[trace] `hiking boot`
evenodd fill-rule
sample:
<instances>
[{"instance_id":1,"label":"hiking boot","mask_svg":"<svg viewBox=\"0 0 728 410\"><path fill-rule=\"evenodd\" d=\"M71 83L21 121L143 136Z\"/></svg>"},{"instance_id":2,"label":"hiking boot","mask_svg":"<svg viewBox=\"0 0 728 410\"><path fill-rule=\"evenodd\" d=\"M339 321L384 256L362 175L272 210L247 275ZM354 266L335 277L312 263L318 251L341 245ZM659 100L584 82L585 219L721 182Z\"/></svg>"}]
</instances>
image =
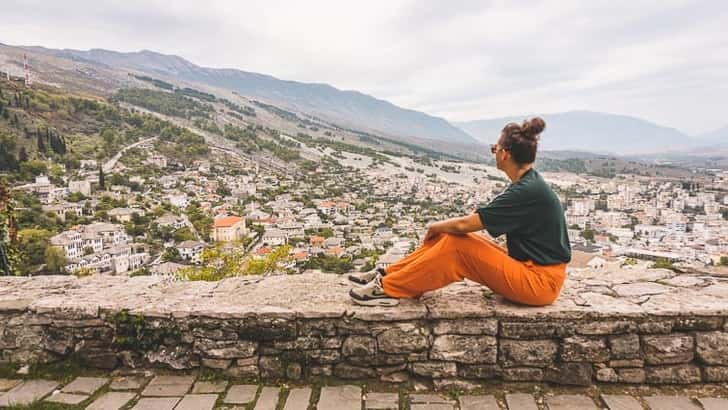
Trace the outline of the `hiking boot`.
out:
<instances>
[{"instance_id":1,"label":"hiking boot","mask_svg":"<svg viewBox=\"0 0 728 410\"><path fill-rule=\"evenodd\" d=\"M356 284L365 285L371 282L378 274L384 276L385 273L383 268L378 268L370 271L351 274L348 275L348 279Z\"/></svg>"},{"instance_id":2,"label":"hiking boot","mask_svg":"<svg viewBox=\"0 0 728 410\"><path fill-rule=\"evenodd\" d=\"M349 293L354 303L366 306L395 306L399 304L399 300L385 294L381 282L382 278L382 274L376 274L373 280L372 280L365 286L357 288L352 288Z\"/></svg>"}]
</instances>

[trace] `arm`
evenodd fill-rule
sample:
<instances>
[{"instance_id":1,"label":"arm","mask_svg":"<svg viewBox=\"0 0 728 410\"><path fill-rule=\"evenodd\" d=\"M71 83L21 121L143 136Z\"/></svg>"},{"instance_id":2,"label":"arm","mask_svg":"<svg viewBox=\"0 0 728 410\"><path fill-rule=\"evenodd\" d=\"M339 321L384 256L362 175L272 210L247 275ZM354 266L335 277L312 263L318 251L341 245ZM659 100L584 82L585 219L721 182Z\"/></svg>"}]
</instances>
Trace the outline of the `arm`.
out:
<instances>
[{"instance_id":1,"label":"arm","mask_svg":"<svg viewBox=\"0 0 728 410\"><path fill-rule=\"evenodd\" d=\"M473 213L466 216L454 218L434 223L429 226L428 231L425 237L426 242L441 233L459 234L463 234L484 229L481 219L477 213Z\"/></svg>"}]
</instances>

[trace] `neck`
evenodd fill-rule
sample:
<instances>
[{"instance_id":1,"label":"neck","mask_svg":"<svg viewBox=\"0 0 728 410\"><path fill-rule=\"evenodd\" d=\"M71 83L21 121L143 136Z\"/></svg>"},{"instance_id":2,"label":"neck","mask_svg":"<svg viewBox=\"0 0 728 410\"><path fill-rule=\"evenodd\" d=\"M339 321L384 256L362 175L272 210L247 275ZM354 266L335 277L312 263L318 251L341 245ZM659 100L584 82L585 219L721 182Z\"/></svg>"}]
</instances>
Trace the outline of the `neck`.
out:
<instances>
[{"instance_id":1,"label":"neck","mask_svg":"<svg viewBox=\"0 0 728 410\"><path fill-rule=\"evenodd\" d=\"M532 164L528 164L521 167L514 167L505 171L510 180L514 183L520 179L526 172L532 168Z\"/></svg>"}]
</instances>

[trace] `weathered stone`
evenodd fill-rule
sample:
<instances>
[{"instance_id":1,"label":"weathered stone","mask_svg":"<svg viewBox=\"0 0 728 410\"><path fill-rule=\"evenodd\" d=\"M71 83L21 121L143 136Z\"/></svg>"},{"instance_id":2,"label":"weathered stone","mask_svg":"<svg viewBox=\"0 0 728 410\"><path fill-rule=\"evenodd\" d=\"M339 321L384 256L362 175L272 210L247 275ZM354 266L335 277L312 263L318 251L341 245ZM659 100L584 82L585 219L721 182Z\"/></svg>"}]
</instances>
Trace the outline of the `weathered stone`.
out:
<instances>
[{"instance_id":1,"label":"weathered stone","mask_svg":"<svg viewBox=\"0 0 728 410\"><path fill-rule=\"evenodd\" d=\"M15 387L21 383L21 380L0 378L0 392L4 392L9 390Z\"/></svg>"},{"instance_id":2,"label":"weathered stone","mask_svg":"<svg viewBox=\"0 0 728 410\"><path fill-rule=\"evenodd\" d=\"M202 366L207 367L205 368L224 370L230 367L232 363L232 359L220 359L202 358L201 361Z\"/></svg>"},{"instance_id":3,"label":"weathered stone","mask_svg":"<svg viewBox=\"0 0 728 410\"><path fill-rule=\"evenodd\" d=\"M194 381L194 377L190 376L156 376L146 387L142 393L142 396L171 397L185 395L190 389Z\"/></svg>"},{"instance_id":4,"label":"weathered stone","mask_svg":"<svg viewBox=\"0 0 728 410\"><path fill-rule=\"evenodd\" d=\"M99 389L108 383L109 380L106 378L84 377L77 377L74 381L67 385L62 389L62 392L67 393L76 393L81 394L92 395Z\"/></svg>"},{"instance_id":5,"label":"weathered stone","mask_svg":"<svg viewBox=\"0 0 728 410\"><path fill-rule=\"evenodd\" d=\"M142 377L134 376L126 376L122 377L113 378L109 388L112 390L136 390L141 388L144 383L144 379Z\"/></svg>"},{"instance_id":6,"label":"weathered stone","mask_svg":"<svg viewBox=\"0 0 728 410\"><path fill-rule=\"evenodd\" d=\"M504 380L509 381L542 381L544 377L544 373L542 369L538 368L520 367L515 368L506 368L502 370L502 376Z\"/></svg>"},{"instance_id":7,"label":"weathered stone","mask_svg":"<svg viewBox=\"0 0 728 410\"><path fill-rule=\"evenodd\" d=\"M343 339L340 337L330 337L322 339L321 345L322 349L338 349L342 347L343 343Z\"/></svg>"},{"instance_id":8,"label":"weathered stone","mask_svg":"<svg viewBox=\"0 0 728 410\"><path fill-rule=\"evenodd\" d=\"M321 393L317 408L319 410L361 410L362 393L361 388L357 386L326 386L321 389Z\"/></svg>"},{"instance_id":9,"label":"weathered stone","mask_svg":"<svg viewBox=\"0 0 728 410\"><path fill-rule=\"evenodd\" d=\"M608 365L613 368L634 367L644 367L644 359L619 359L617 360L610 360Z\"/></svg>"},{"instance_id":10,"label":"weathered stone","mask_svg":"<svg viewBox=\"0 0 728 410\"><path fill-rule=\"evenodd\" d=\"M442 395L428 393L428 394L409 394L410 403L415 404L442 404L455 405L455 401L450 398L443 397Z\"/></svg>"},{"instance_id":11,"label":"weathered stone","mask_svg":"<svg viewBox=\"0 0 728 410\"><path fill-rule=\"evenodd\" d=\"M495 337L489 336L440 335L435 338L430 354L430 358L434 360L453 361L464 363L489 363L494 364L497 360L497 341Z\"/></svg>"},{"instance_id":12,"label":"weathered stone","mask_svg":"<svg viewBox=\"0 0 728 410\"><path fill-rule=\"evenodd\" d=\"M459 398L460 406L460 410L499 410L500 408L496 399L494 396L490 395L481 396L477 395L464 395Z\"/></svg>"},{"instance_id":13,"label":"weathered stone","mask_svg":"<svg viewBox=\"0 0 728 410\"><path fill-rule=\"evenodd\" d=\"M72 333L54 328L48 328L45 333L42 340L42 347L47 350L63 355L70 353L75 348L75 339Z\"/></svg>"},{"instance_id":14,"label":"weathered stone","mask_svg":"<svg viewBox=\"0 0 728 410\"><path fill-rule=\"evenodd\" d=\"M696 350L698 358L703 362L710 365L728 365L728 332L710 332L706 333L696 333Z\"/></svg>"},{"instance_id":15,"label":"weathered stone","mask_svg":"<svg viewBox=\"0 0 728 410\"><path fill-rule=\"evenodd\" d=\"M231 341L238 340L239 337L237 333L232 329L212 328L214 329L202 328L194 328L192 332L192 336L196 339L204 339L222 341Z\"/></svg>"},{"instance_id":16,"label":"weathered stone","mask_svg":"<svg viewBox=\"0 0 728 410\"><path fill-rule=\"evenodd\" d=\"M50 396L45 401L63 404L72 405L76 405L84 401L90 397L88 395L80 394L72 394L60 392L55 392Z\"/></svg>"},{"instance_id":17,"label":"weathered stone","mask_svg":"<svg viewBox=\"0 0 728 410\"><path fill-rule=\"evenodd\" d=\"M367 393L364 398L365 409L399 409L399 393Z\"/></svg>"},{"instance_id":18,"label":"weathered stone","mask_svg":"<svg viewBox=\"0 0 728 410\"><path fill-rule=\"evenodd\" d=\"M607 406L608 410L642 410L643 408L642 404L633 397L629 395L612 395L602 394L601 397Z\"/></svg>"},{"instance_id":19,"label":"weathered stone","mask_svg":"<svg viewBox=\"0 0 728 410\"><path fill-rule=\"evenodd\" d=\"M250 318L242 320L239 324L238 335L243 339L259 341L268 340L290 340L296 338L296 323L290 320L278 318L266 319L259 318L257 319Z\"/></svg>"},{"instance_id":20,"label":"weathered stone","mask_svg":"<svg viewBox=\"0 0 728 410\"><path fill-rule=\"evenodd\" d=\"M174 369L179 370L194 368L199 366L199 361L196 356L193 355L191 349L187 346L181 345L177 345L172 347L166 346L161 346L158 350L146 353L144 357L151 365L157 363L164 364Z\"/></svg>"},{"instance_id":21,"label":"weathered stone","mask_svg":"<svg viewBox=\"0 0 728 410\"><path fill-rule=\"evenodd\" d=\"M387 383L395 383L395 384L407 382L410 378L409 373L405 372L395 372L390 374L385 374L379 377L381 381Z\"/></svg>"},{"instance_id":22,"label":"weathered stone","mask_svg":"<svg viewBox=\"0 0 728 410\"><path fill-rule=\"evenodd\" d=\"M456 376L457 372L457 367L455 363L451 362L420 362L411 364L411 370L414 374L434 378L443 378Z\"/></svg>"},{"instance_id":23,"label":"weathered stone","mask_svg":"<svg viewBox=\"0 0 728 410\"><path fill-rule=\"evenodd\" d=\"M261 389L261 391L257 399L255 409L258 410L276 410L280 391L279 387L266 386Z\"/></svg>"},{"instance_id":24,"label":"weathered stone","mask_svg":"<svg viewBox=\"0 0 728 410\"><path fill-rule=\"evenodd\" d=\"M578 325L576 329L577 333L584 335L613 335L634 332L637 327L635 323L630 321L610 321L596 321Z\"/></svg>"},{"instance_id":25,"label":"weathered stone","mask_svg":"<svg viewBox=\"0 0 728 410\"><path fill-rule=\"evenodd\" d=\"M547 397L546 400L549 410L597 410L597 407L591 398L582 394L567 394L563 395L558 395L551 397Z\"/></svg>"},{"instance_id":26,"label":"weathered stone","mask_svg":"<svg viewBox=\"0 0 728 410\"><path fill-rule=\"evenodd\" d=\"M663 396L645 396L644 399L651 409L669 409L692 410L700 410L700 407L693 403L689 397L681 396Z\"/></svg>"},{"instance_id":27,"label":"weathered stone","mask_svg":"<svg viewBox=\"0 0 728 410\"><path fill-rule=\"evenodd\" d=\"M342 346L342 353L345 357L352 356L358 356L373 355L377 353L376 345L376 341L373 337L356 335L353 335L346 338Z\"/></svg>"},{"instance_id":28,"label":"weathered stone","mask_svg":"<svg viewBox=\"0 0 728 410\"><path fill-rule=\"evenodd\" d=\"M543 380L561 384L576 385L586 386L591 385L594 377L594 372L591 363L559 363L545 369L543 376Z\"/></svg>"},{"instance_id":29,"label":"weathered stone","mask_svg":"<svg viewBox=\"0 0 728 410\"><path fill-rule=\"evenodd\" d=\"M173 410L181 398L177 397L155 397L153 398L147 397L140 399L132 409L133 410Z\"/></svg>"},{"instance_id":30,"label":"weathered stone","mask_svg":"<svg viewBox=\"0 0 728 410\"><path fill-rule=\"evenodd\" d=\"M471 392L479 389L483 387L476 382L472 381L464 380L453 378L447 378L445 379L434 379L433 382L435 390L441 391L446 390L451 390L467 392Z\"/></svg>"},{"instance_id":31,"label":"weathered stone","mask_svg":"<svg viewBox=\"0 0 728 410\"><path fill-rule=\"evenodd\" d=\"M508 367L531 366L547 366L554 363L558 349L558 344L552 340L515 341L517 340L500 340L501 360L504 366Z\"/></svg>"},{"instance_id":32,"label":"weathered stone","mask_svg":"<svg viewBox=\"0 0 728 410\"><path fill-rule=\"evenodd\" d=\"M245 340L236 340L232 341L204 339L197 339L194 345L194 352L206 357L217 359L231 359L249 357L254 356L258 343Z\"/></svg>"},{"instance_id":33,"label":"weathered stone","mask_svg":"<svg viewBox=\"0 0 728 410\"><path fill-rule=\"evenodd\" d=\"M333 336L337 335L337 321L329 319L313 319L299 322L298 327L301 335Z\"/></svg>"},{"instance_id":34,"label":"weathered stone","mask_svg":"<svg viewBox=\"0 0 728 410\"><path fill-rule=\"evenodd\" d=\"M440 320L436 322L433 327L433 333L436 335L449 334L472 335L489 335L493 336L497 335L498 329L498 321L495 319L463 319L459 320Z\"/></svg>"},{"instance_id":35,"label":"weathered stone","mask_svg":"<svg viewBox=\"0 0 728 410\"><path fill-rule=\"evenodd\" d=\"M135 393L115 392L110 392L102 395L88 406L85 410L118 410L122 408L133 399L136 395Z\"/></svg>"},{"instance_id":36,"label":"weathered stone","mask_svg":"<svg viewBox=\"0 0 728 410\"><path fill-rule=\"evenodd\" d=\"M500 336L505 338L520 339L535 339L544 338L563 337L573 335L575 331L573 324L564 322L501 322L500 329Z\"/></svg>"},{"instance_id":37,"label":"weathered stone","mask_svg":"<svg viewBox=\"0 0 728 410\"><path fill-rule=\"evenodd\" d=\"M115 353L106 349L101 349L93 348L91 349L85 349L78 352L78 356L82 363L89 367L109 370L113 370L118 365L118 359Z\"/></svg>"},{"instance_id":38,"label":"weathered stone","mask_svg":"<svg viewBox=\"0 0 728 410\"><path fill-rule=\"evenodd\" d=\"M644 369L640 368L618 368L614 370L616 370L618 375L619 382L624 383L628 383L641 384L645 382L646 378L646 373Z\"/></svg>"},{"instance_id":39,"label":"weathered stone","mask_svg":"<svg viewBox=\"0 0 728 410\"><path fill-rule=\"evenodd\" d=\"M728 367L717 367L710 366L704 368L703 371L704 381L717 383L722 382L728 382Z\"/></svg>"},{"instance_id":40,"label":"weathered stone","mask_svg":"<svg viewBox=\"0 0 728 410\"><path fill-rule=\"evenodd\" d=\"M618 376L616 372L613 368L602 368L596 371L596 379L601 382L614 383L618 382Z\"/></svg>"},{"instance_id":41,"label":"weathered stone","mask_svg":"<svg viewBox=\"0 0 728 410\"><path fill-rule=\"evenodd\" d=\"M217 394L186 394L182 399L176 406L174 409L177 410L211 410L213 409L218 397Z\"/></svg>"},{"instance_id":42,"label":"weathered stone","mask_svg":"<svg viewBox=\"0 0 728 410\"><path fill-rule=\"evenodd\" d=\"M673 331L702 331L719 330L723 322L722 317L680 317L675 320L673 328Z\"/></svg>"},{"instance_id":43,"label":"weathered stone","mask_svg":"<svg viewBox=\"0 0 728 410\"><path fill-rule=\"evenodd\" d=\"M426 330L413 324L405 323L388 329L379 334L377 338L379 350L386 353L403 353L423 351L429 347L429 343Z\"/></svg>"},{"instance_id":44,"label":"weathered stone","mask_svg":"<svg viewBox=\"0 0 728 410\"><path fill-rule=\"evenodd\" d=\"M269 379L283 378L286 374L286 366L284 362L278 357L272 356L261 356L258 363L258 367L260 372L261 377Z\"/></svg>"},{"instance_id":45,"label":"weathered stone","mask_svg":"<svg viewBox=\"0 0 728 410\"><path fill-rule=\"evenodd\" d=\"M674 322L673 320L649 320L639 324L638 329L641 334L666 334L671 333L673 328Z\"/></svg>"},{"instance_id":46,"label":"weathered stone","mask_svg":"<svg viewBox=\"0 0 728 410\"><path fill-rule=\"evenodd\" d=\"M287 366L286 371L286 375L287 379L292 380L298 380L301 378L302 374L302 368L300 364L298 363L289 363Z\"/></svg>"},{"instance_id":47,"label":"weathered stone","mask_svg":"<svg viewBox=\"0 0 728 410\"><path fill-rule=\"evenodd\" d=\"M319 349L323 346L320 337L314 336L304 336L292 340L280 341L273 341L273 347L277 349L283 350L302 349L304 350Z\"/></svg>"},{"instance_id":48,"label":"weathered stone","mask_svg":"<svg viewBox=\"0 0 728 410\"><path fill-rule=\"evenodd\" d=\"M697 399L703 407L704 410L725 410L728 406L728 398L701 398L703 397Z\"/></svg>"},{"instance_id":49,"label":"weathered stone","mask_svg":"<svg viewBox=\"0 0 728 410\"><path fill-rule=\"evenodd\" d=\"M701 373L699 367L692 365L673 365L671 366L661 366L651 367L649 366L645 368L646 374L646 379L647 383L658 384L684 384L697 383L701 381Z\"/></svg>"},{"instance_id":50,"label":"weathered stone","mask_svg":"<svg viewBox=\"0 0 728 410\"><path fill-rule=\"evenodd\" d=\"M55 390L58 385L58 383L54 381L44 380L29 380L15 387L8 392L0 396L0 407L10 406L10 404L21 405L26 405L39 400L46 396Z\"/></svg>"},{"instance_id":51,"label":"weathered stone","mask_svg":"<svg viewBox=\"0 0 728 410\"><path fill-rule=\"evenodd\" d=\"M194 394L206 394L221 393L225 392L228 385L228 382L224 380L220 381L199 381L195 382L192 392Z\"/></svg>"},{"instance_id":52,"label":"weathered stone","mask_svg":"<svg viewBox=\"0 0 728 410\"><path fill-rule=\"evenodd\" d=\"M458 376L468 379L489 379L501 376L501 370L499 366L495 365L487 365L477 364L473 365L463 364L458 365Z\"/></svg>"},{"instance_id":53,"label":"weathered stone","mask_svg":"<svg viewBox=\"0 0 728 410\"><path fill-rule=\"evenodd\" d=\"M224 404L246 404L251 402L255 399L258 388L258 385L232 385L223 400Z\"/></svg>"},{"instance_id":54,"label":"weathered stone","mask_svg":"<svg viewBox=\"0 0 728 410\"><path fill-rule=\"evenodd\" d=\"M516 393L514 394L506 394L506 401L509 409L530 410L539 410L537 405L534 397L528 394L522 393Z\"/></svg>"},{"instance_id":55,"label":"weathered stone","mask_svg":"<svg viewBox=\"0 0 728 410\"><path fill-rule=\"evenodd\" d=\"M688 335L674 334L661 336L643 336L642 340L644 347L646 363L655 365L668 364L688 363L693 359L694 351L694 344L693 337Z\"/></svg>"},{"instance_id":56,"label":"weathered stone","mask_svg":"<svg viewBox=\"0 0 728 410\"><path fill-rule=\"evenodd\" d=\"M311 388L306 387L302 388L295 388L291 389L288 396L283 410L307 410L309 407L310 399L312 391Z\"/></svg>"},{"instance_id":57,"label":"weathered stone","mask_svg":"<svg viewBox=\"0 0 728 410\"><path fill-rule=\"evenodd\" d=\"M333 367L333 374L337 377L344 379L357 379L374 378L376 374L375 370L367 367L354 366L346 363L339 363Z\"/></svg>"},{"instance_id":58,"label":"weathered stone","mask_svg":"<svg viewBox=\"0 0 728 410\"><path fill-rule=\"evenodd\" d=\"M351 356L346 359L350 364L361 366L385 366L405 364L408 360L408 355L389 355L379 354L375 356ZM425 355L424 359L426 359Z\"/></svg>"},{"instance_id":59,"label":"weathered stone","mask_svg":"<svg viewBox=\"0 0 728 410\"><path fill-rule=\"evenodd\" d=\"M625 335L612 336L608 338L611 355L614 359L632 359L639 358L641 353L639 336L635 334L629 334Z\"/></svg>"},{"instance_id":60,"label":"weathered stone","mask_svg":"<svg viewBox=\"0 0 728 410\"><path fill-rule=\"evenodd\" d=\"M581 336L575 336L564 339L562 347L561 360L568 362L603 362L609 360L609 351L603 338L588 338Z\"/></svg>"},{"instance_id":61,"label":"weathered stone","mask_svg":"<svg viewBox=\"0 0 728 410\"><path fill-rule=\"evenodd\" d=\"M331 365L324 365L320 366L311 366L309 369L309 374L312 376L324 376L328 377L333 375L333 370Z\"/></svg>"}]
</instances>

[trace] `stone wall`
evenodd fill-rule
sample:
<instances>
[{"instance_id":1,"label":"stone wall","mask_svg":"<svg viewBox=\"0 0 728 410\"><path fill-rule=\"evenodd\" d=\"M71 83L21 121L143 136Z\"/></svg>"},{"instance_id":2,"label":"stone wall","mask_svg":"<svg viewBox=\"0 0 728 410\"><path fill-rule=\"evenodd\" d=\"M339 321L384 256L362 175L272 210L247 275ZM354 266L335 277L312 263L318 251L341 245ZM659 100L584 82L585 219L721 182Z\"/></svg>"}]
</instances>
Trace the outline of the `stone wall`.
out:
<instances>
[{"instance_id":1,"label":"stone wall","mask_svg":"<svg viewBox=\"0 0 728 410\"><path fill-rule=\"evenodd\" d=\"M263 379L295 379L320 376L354 379L378 378L394 382L420 377L434 380L436 386L491 379L587 385L595 382L672 384L728 381L728 291L728 284L719 278L704 288L711 298L680 304L678 309L644 310L645 302L634 305L641 310L632 312L621 303L600 306L575 304L571 298L577 294L565 291L561 300L548 308L532 308L514 305L490 294L478 285L463 282L393 308L362 308L351 305L346 296L347 284L335 275L304 275L268 278L259 282L236 279L215 283L181 283L162 278L97 277L78 279L71 277L20 278L0 279L0 361L13 363L46 362L74 358L91 367L111 369L123 366L134 368L157 366L181 370L204 368L214 369L232 377L259 377ZM670 290L672 301L679 300L683 287ZM570 284L578 290L579 280Z\"/></svg>"}]
</instances>

